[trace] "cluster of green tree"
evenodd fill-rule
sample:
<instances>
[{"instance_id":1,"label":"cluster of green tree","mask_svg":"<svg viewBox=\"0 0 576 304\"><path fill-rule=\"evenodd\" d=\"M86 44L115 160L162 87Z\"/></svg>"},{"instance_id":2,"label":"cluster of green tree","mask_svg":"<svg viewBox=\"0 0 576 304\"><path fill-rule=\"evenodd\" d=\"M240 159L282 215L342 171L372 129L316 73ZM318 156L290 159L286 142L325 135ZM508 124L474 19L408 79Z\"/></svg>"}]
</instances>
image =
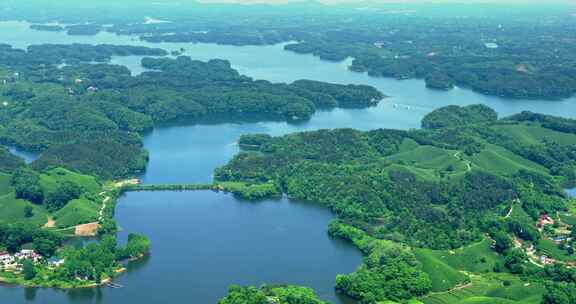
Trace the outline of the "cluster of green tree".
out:
<instances>
[{"instance_id":1,"label":"cluster of green tree","mask_svg":"<svg viewBox=\"0 0 576 304\"><path fill-rule=\"evenodd\" d=\"M540 124L542 127L561 132L570 133L576 133L576 120L572 119L563 118L542 114L525 111L518 114L510 116L507 119L515 121L524 122L532 122Z\"/></svg>"},{"instance_id":2,"label":"cluster of green tree","mask_svg":"<svg viewBox=\"0 0 576 304\"><path fill-rule=\"evenodd\" d=\"M14 68L26 74L35 74L49 75L57 72L59 64L66 63L71 64L81 62L89 63L94 62L105 62L111 59L112 56L164 56L168 54L164 49L133 46L123 46L103 44L99 45L75 44L52 44L32 45L28 47L27 51L19 49L15 49L3 43L0 47L0 65Z\"/></svg>"},{"instance_id":3,"label":"cluster of green tree","mask_svg":"<svg viewBox=\"0 0 576 304\"><path fill-rule=\"evenodd\" d=\"M6 248L8 252L13 253L19 252L22 248L22 246L30 244L33 249L39 254L47 258L52 257L56 252L58 248L62 245L63 239L59 234L42 229L31 225L21 224L0 224L0 247Z\"/></svg>"},{"instance_id":4,"label":"cluster of green tree","mask_svg":"<svg viewBox=\"0 0 576 304\"><path fill-rule=\"evenodd\" d=\"M314 81L299 80L291 84L275 84L264 81L254 81L232 69L229 62L222 60L196 61L184 56L175 59L159 58L145 58L142 62L144 67L153 70L134 77L126 67L103 64L72 64L59 69L54 65L64 60L89 60L95 55L106 56L123 52L138 53L139 49L126 49L122 47L73 45L31 47L28 52L20 52L24 57L33 55L54 63L41 70L26 65L11 64L23 69L18 79L0 88L0 94L9 102L9 106L0 109L0 141L42 154L32 167L40 170L52 166L62 166L108 179L122 177L142 171L146 166L147 155L142 146L141 135L149 130L156 124L183 119L197 121L220 115L234 115L238 116L263 115L263 119L306 120L319 108L350 107L368 107L378 103L385 96L372 87L364 86L331 84ZM156 50L144 48L140 51L150 54Z\"/></svg>"},{"instance_id":5,"label":"cluster of green tree","mask_svg":"<svg viewBox=\"0 0 576 304\"><path fill-rule=\"evenodd\" d=\"M149 253L150 247L150 241L147 237L143 235L135 234L131 233L128 237L128 241L126 246L122 248L118 248L116 255L117 259L122 260L140 258L145 255Z\"/></svg>"},{"instance_id":6,"label":"cluster of green tree","mask_svg":"<svg viewBox=\"0 0 576 304\"><path fill-rule=\"evenodd\" d=\"M493 219L486 222L484 227L493 242L493 250L505 258L498 262L494 267L494 272L509 272L515 274L524 274L528 269L526 264L528 261L528 257L524 250L515 246L511 235L526 241L533 242L537 241L540 237L539 233L534 227L532 223L509 219L501 220Z\"/></svg>"},{"instance_id":7,"label":"cluster of green tree","mask_svg":"<svg viewBox=\"0 0 576 304\"><path fill-rule=\"evenodd\" d=\"M59 181L54 189L49 189L41 184L39 173L26 167L21 167L15 171L11 178L11 184L15 190L17 198L29 201L35 204L42 205L49 211L54 212L62 208L71 201L80 197L88 191L80 186L80 185L68 180Z\"/></svg>"},{"instance_id":8,"label":"cluster of green tree","mask_svg":"<svg viewBox=\"0 0 576 304\"><path fill-rule=\"evenodd\" d=\"M124 141L103 138L97 139L81 141L68 144L59 145L46 149L32 165L35 169L42 170L55 166L65 167L80 172L97 176L104 179L109 179L129 176L143 172L145 170L148 160L148 153L142 148L141 143L135 144L128 144Z\"/></svg>"},{"instance_id":9,"label":"cluster of green tree","mask_svg":"<svg viewBox=\"0 0 576 304\"><path fill-rule=\"evenodd\" d=\"M105 278L111 278L115 276L120 266L119 262L126 259L133 258L138 258L147 253L148 253L150 241L144 236L130 234L126 247L118 246L115 237L108 235L104 236L98 243L89 243L88 245L77 248L70 246L61 250L59 256L64 259L64 264L56 269L55 277L68 282L87 281L93 281L98 284Z\"/></svg>"},{"instance_id":10,"label":"cluster of green tree","mask_svg":"<svg viewBox=\"0 0 576 304\"><path fill-rule=\"evenodd\" d=\"M470 88L480 93L510 98L533 99L533 98L554 99L568 98L575 93L573 88L576 82L575 71L569 68L564 68L559 64L551 61L536 63L543 66L538 68L537 72L524 71L525 67L518 62L537 60L537 58L527 57L516 58L511 55L501 55L497 57L488 56L481 58L471 56L467 57L436 56L431 58L424 55L414 56L407 55L406 58L382 58L375 56L368 56L356 58L350 69L357 71L367 71L371 76L392 77L401 79L416 78L425 78L427 86L432 88L449 89L453 88L455 84ZM483 48L479 44L477 48Z\"/></svg>"},{"instance_id":11,"label":"cluster of green tree","mask_svg":"<svg viewBox=\"0 0 576 304\"><path fill-rule=\"evenodd\" d=\"M482 123L492 123L497 121L498 115L494 110L484 105L472 105L464 107L454 106L449 106L441 108L432 112L428 115L426 115L422 121L422 127L426 129L434 129L450 127L455 127L453 128Z\"/></svg>"},{"instance_id":12,"label":"cluster of green tree","mask_svg":"<svg viewBox=\"0 0 576 304\"><path fill-rule=\"evenodd\" d=\"M327 205L342 219L375 237L399 241L412 246L442 249L456 248L479 239L487 230L487 223L518 198L523 202L522 207L534 220L542 214L566 209L565 197L560 188L559 179L554 179L550 174L563 177L549 167L544 172L534 163L524 167L514 167L514 162L501 164L510 167L505 170L485 164L483 157L489 157L494 149L504 149L517 162L524 154L515 155L512 149L492 141L489 129L500 126L493 111L482 106L463 108L449 107L435 111L423 120L438 128L411 131L381 130L363 132L347 129L306 132L275 138L264 135L251 135L240 138L241 147L250 149L238 155L227 165L216 170L215 177L219 181L272 185L292 198L318 202ZM539 145L519 144L524 150L536 149L540 146L554 146L555 140L551 138ZM499 131L500 137L514 139L513 132ZM521 123L507 122L508 125L525 126Z\"/></svg>"},{"instance_id":13,"label":"cluster of green tree","mask_svg":"<svg viewBox=\"0 0 576 304\"><path fill-rule=\"evenodd\" d=\"M229 287L228 294L217 303L220 304L267 304L271 303L282 304L325 304L325 302L319 300L313 290L304 287L292 286L262 286L261 288L251 287L242 287L234 285Z\"/></svg>"},{"instance_id":14,"label":"cluster of green tree","mask_svg":"<svg viewBox=\"0 0 576 304\"><path fill-rule=\"evenodd\" d=\"M390 300L399 302L412 299L424 295L432 289L431 281L427 274L422 271L420 264L410 249L405 246L372 238L363 231L335 220L330 226L329 233L334 236L346 239L354 243L365 255L363 264L352 274L337 276L336 290L359 300L363 303L379 303L385 300Z\"/></svg>"},{"instance_id":15,"label":"cluster of green tree","mask_svg":"<svg viewBox=\"0 0 576 304\"><path fill-rule=\"evenodd\" d=\"M576 272L573 268L569 268L563 265L555 264L553 265L549 265L541 269L536 269L534 272L530 273L528 277L534 280L543 282L546 288L546 291L541 302L543 304L568 304L576 302Z\"/></svg>"},{"instance_id":16,"label":"cluster of green tree","mask_svg":"<svg viewBox=\"0 0 576 304\"><path fill-rule=\"evenodd\" d=\"M33 57L46 62L53 63L58 63L63 62L67 63L84 62L105 62L111 59L112 56L164 56L168 54L165 50L158 48L153 48L134 46L125 46L105 44L96 45L78 44L43 44L41 45L32 45L28 47L27 53L27 57Z\"/></svg>"},{"instance_id":17,"label":"cluster of green tree","mask_svg":"<svg viewBox=\"0 0 576 304\"><path fill-rule=\"evenodd\" d=\"M75 25L67 25L65 28L67 32L68 35L79 35L92 36L98 34L102 29L103 28L99 25L93 24L79 24Z\"/></svg>"}]
</instances>

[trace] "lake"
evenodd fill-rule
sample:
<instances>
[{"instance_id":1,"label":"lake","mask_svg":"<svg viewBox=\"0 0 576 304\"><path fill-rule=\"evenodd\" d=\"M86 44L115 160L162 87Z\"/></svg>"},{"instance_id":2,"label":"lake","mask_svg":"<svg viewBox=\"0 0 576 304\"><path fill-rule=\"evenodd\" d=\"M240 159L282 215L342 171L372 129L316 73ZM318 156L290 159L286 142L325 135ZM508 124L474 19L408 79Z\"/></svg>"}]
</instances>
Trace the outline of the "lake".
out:
<instances>
[{"instance_id":1,"label":"lake","mask_svg":"<svg viewBox=\"0 0 576 304\"><path fill-rule=\"evenodd\" d=\"M148 259L130 264L128 272L116 281L126 287L119 289L104 288L66 291L12 287L0 288L0 299L7 303L154 303L162 302L214 303L224 295L229 284L289 283L310 286L324 299L334 303L346 303L334 294L333 288L336 274L352 272L361 262L361 254L349 244L330 238L326 233L328 223L333 217L329 210L310 203L290 202L284 199L276 201L245 202L226 194L202 191L198 192L174 192L130 193L121 198L115 216L122 229L121 238L130 232L144 233L152 240L152 254ZM364 109L340 109L318 112L307 122L296 124L281 122L257 122L209 123L194 125L181 124L158 128L145 137L145 146L150 152L149 168L142 177L145 183L205 183L211 181L214 168L223 165L239 151L235 142L241 134L264 133L279 135L297 131L347 127L365 130L380 128L410 129L419 127L421 118L435 108L450 104L463 105L482 103L494 108L503 116L527 110L575 118L574 98L561 101L523 100L509 100L481 95L465 89L456 89L448 92L427 90L421 80L399 80L369 77L365 74L347 71L350 61L338 63L322 61L310 55L300 55L284 51L283 45L238 47L209 44L147 43L133 37L102 33L95 36L67 36L63 33L32 31L24 22L0 22L1 42L24 48L31 44L50 43L101 43L139 45L165 48L169 50L184 48L187 55L200 60L220 58L229 60L244 75L276 82L289 82L299 79L311 79L338 83L369 84L391 96L375 107ZM129 67L135 75L142 72L138 57L115 57L111 62Z\"/></svg>"}]
</instances>

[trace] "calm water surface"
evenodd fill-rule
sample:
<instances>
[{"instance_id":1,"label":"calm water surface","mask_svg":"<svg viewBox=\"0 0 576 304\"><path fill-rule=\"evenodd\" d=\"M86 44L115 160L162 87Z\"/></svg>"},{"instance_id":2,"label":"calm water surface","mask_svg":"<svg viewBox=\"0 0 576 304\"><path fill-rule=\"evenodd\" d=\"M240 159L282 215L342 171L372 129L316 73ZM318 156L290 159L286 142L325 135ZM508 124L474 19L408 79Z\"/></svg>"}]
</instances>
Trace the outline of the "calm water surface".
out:
<instances>
[{"instance_id":1,"label":"calm water surface","mask_svg":"<svg viewBox=\"0 0 576 304\"><path fill-rule=\"evenodd\" d=\"M117 209L116 218L123 229L121 238L130 232L144 233L153 240L152 254L147 260L129 264L129 271L117 280L126 287L119 289L104 288L64 292L50 289L25 289L18 287L0 288L0 300L4 303L141 303L215 303L225 292L229 284L289 283L313 287L321 297L334 303L345 303L333 293L335 274L351 272L362 261L359 252L346 243L330 239L326 234L326 228L332 216L328 210L314 205L283 200L253 203L240 201L229 195L203 191L199 192L176 192L130 193L121 199ZM126 44L159 47L169 50L186 49L186 55L201 60L216 58L228 59L242 74L275 82L289 82L299 79L312 79L338 83L369 84L391 96L375 108L318 112L308 123L290 124L284 122L232 123L170 126L156 129L145 138L145 146L150 152L150 165L143 177L144 183L199 183L211 181L213 169L226 163L239 150L235 142L241 134L254 133L285 134L297 131L347 127L365 130L380 128L406 129L419 127L421 118L435 108L450 104L464 105L482 103L494 108L503 116L527 110L575 118L574 98L562 101L512 100L484 96L465 89L456 89L448 92L427 90L421 80L396 80L369 77L365 74L351 72L346 69L350 62L335 63L322 61L310 55L299 55L284 51L282 45L250 47L223 46L210 44L146 43L133 37L102 33L95 36L67 36L61 33L31 31L23 22L0 22L0 41L22 49L31 44L52 43ZM145 71L139 64L141 57L114 57L111 62L129 67L134 75Z\"/></svg>"}]
</instances>

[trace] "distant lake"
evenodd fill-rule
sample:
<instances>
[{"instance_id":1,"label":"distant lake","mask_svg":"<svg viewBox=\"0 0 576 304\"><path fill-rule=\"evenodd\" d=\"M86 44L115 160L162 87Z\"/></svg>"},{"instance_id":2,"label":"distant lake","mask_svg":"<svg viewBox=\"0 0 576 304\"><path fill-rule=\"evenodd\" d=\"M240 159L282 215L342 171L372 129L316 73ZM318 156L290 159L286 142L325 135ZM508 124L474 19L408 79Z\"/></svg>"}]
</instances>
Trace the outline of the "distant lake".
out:
<instances>
[{"instance_id":1,"label":"distant lake","mask_svg":"<svg viewBox=\"0 0 576 304\"><path fill-rule=\"evenodd\" d=\"M225 194L202 191L198 192L176 192L130 193L120 199L115 217L122 228L121 238L130 232L144 233L152 239L152 253L149 259L130 264L129 271L117 280L126 288L118 289L101 288L66 292L47 289L0 288L0 299L6 303L202 303L214 303L224 295L229 284L283 283L305 285L314 288L322 298L333 303L345 303L332 292L336 274L351 272L361 263L361 254L349 244L331 239L326 233L328 223L333 217L328 209L309 203L280 201L245 202ZM526 110L576 118L575 98L559 101L529 100L509 100L481 95L466 89L457 89L445 92L426 89L422 80L398 80L372 77L348 71L349 61L338 63L323 61L310 55L300 55L284 51L283 45L238 47L209 44L169 43L153 44L128 36L119 36L104 32L94 36L67 36L63 33L32 31L24 22L0 22L0 42L24 48L31 44L56 43L124 44L166 48L170 51L184 48L193 59L206 60L215 58L228 59L242 74L275 82L289 82L299 79L309 79L348 84L369 84L392 96L375 107L364 109L340 109L318 112L307 122L296 124L281 122L208 122L196 125L182 124L157 128L144 138L145 147L150 151L150 161L147 172L142 177L145 183L203 183L211 181L214 168L226 164L238 151L237 140L241 134L260 133L280 135L298 131L331 128L354 128L364 130L380 128L410 129L419 128L422 117L435 108L451 104L462 105L482 103L494 108L503 116ZM139 64L141 57L113 57L112 63L126 65L136 74L144 71Z\"/></svg>"}]
</instances>

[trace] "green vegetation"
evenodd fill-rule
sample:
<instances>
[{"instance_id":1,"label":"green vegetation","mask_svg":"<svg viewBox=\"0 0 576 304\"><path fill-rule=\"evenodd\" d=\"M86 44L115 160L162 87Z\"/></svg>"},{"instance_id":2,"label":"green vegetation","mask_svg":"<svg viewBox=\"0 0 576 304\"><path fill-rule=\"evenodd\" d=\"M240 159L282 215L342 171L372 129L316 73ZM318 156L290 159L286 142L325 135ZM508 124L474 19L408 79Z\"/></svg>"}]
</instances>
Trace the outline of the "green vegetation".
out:
<instances>
[{"instance_id":1,"label":"green vegetation","mask_svg":"<svg viewBox=\"0 0 576 304\"><path fill-rule=\"evenodd\" d=\"M100 209L100 205L93 201L89 200L85 198L70 200L65 206L53 214L56 221L56 226L62 228L71 227L80 224L94 222L98 222L98 213Z\"/></svg>"},{"instance_id":2,"label":"green vegetation","mask_svg":"<svg viewBox=\"0 0 576 304\"><path fill-rule=\"evenodd\" d=\"M62 243L63 239L59 234L38 228L31 225L21 224L0 224L0 248L6 248L11 254L20 251L25 244L32 244L32 248L38 253L47 258L51 257L56 251Z\"/></svg>"},{"instance_id":3,"label":"green vegetation","mask_svg":"<svg viewBox=\"0 0 576 304\"><path fill-rule=\"evenodd\" d=\"M449 290L458 285L463 285L469 281L468 276L458 271L454 268L445 260L446 256L442 256L438 257L436 253L428 249L415 249L414 252L417 259L422 265L422 270L430 277L432 284L431 290L435 292Z\"/></svg>"},{"instance_id":4,"label":"green vegetation","mask_svg":"<svg viewBox=\"0 0 576 304\"><path fill-rule=\"evenodd\" d=\"M336 289L340 292L359 300L363 303L374 303L385 299L397 301L409 300L426 294L432 288L432 284L427 274L423 272L418 261L410 249L392 242L374 239L359 229L352 227L340 222L333 222L330 226L329 233L333 236L344 238L354 243L365 255L364 263L352 274L336 276Z\"/></svg>"},{"instance_id":5,"label":"green vegetation","mask_svg":"<svg viewBox=\"0 0 576 304\"><path fill-rule=\"evenodd\" d=\"M235 117L295 121L308 120L317 109L331 109L337 107L367 107L375 105L385 96L372 87L357 85L344 85L302 80L289 84L276 84L265 81L256 81L240 74L225 60L196 61L189 57L165 58L143 58L142 66L153 70L134 77L126 67L106 64L90 64L94 62L105 62L113 56L136 55L162 57L167 53L159 49L124 46L75 44L71 45L41 45L29 47L26 52L6 46L0 46L0 67L8 71L3 79L5 85L0 86L0 98L3 102L0 112L0 143L13 145L27 151L40 152L40 157L31 164L36 171L58 166L104 179L124 178L142 172L146 167L148 156L142 145L142 135L158 124L181 120L197 122L216 117ZM0 168L5 165L8 170L17 166L19 160L12 157L5 151L0 151Z\"/></svg>"},{"instance_id":6,"label":"green vegetation","mask_svg":"<svg viewBox=\"0 0 576 304\"><path fill-rule=\"evenodd\" d=\"M422 121L422 127L426 129L434 129L450 127L461 127L481 123L488 123L495 122L498 117L496 111L484 105L472 105L466 107L452 106L448 106L434 111L426 116Z\"/></svg>"},{"instance_id":7,"label":"green vegetation","mask_svg":"<svg viewBox=\"0 0 576 304\"><path fill-rule=\"evenodd\" d=\"M361 132L347 129L300 133L277 138L264 135L243 136L239 143L245 151L217 172L215 185L129 186L123 190L193 190L208 187L231 192L250 199L286 194L292 198L316 202L330 207L339 219L330 226L330 234L350 240L366 254L364 262L355 273L338 276L336 289L366 303L409 302L448 303L574 303L576 276L564 263L574 260L574 209L560 188L576 186L576 121L526 112L499 121L496 112L483 105L443 108L427 115L422 122L423 130ZM196 122L212 117L235 116L296 121L308 119L317 109L373 106L384 96L372 87L339 85L303 80L288 84L274 84L242 76L223 60L200 62L187 57L143 59L142 65L151 70L133 78L127 68L102 64L113 56L134 55L161 57L168 54L160 49L103 45L33 45L24 51L0 45L0 143L42 153L30 167L4 149L0 149L0 223L11 223L0 230L6 232L0 243L12 251L30 242L50 256L60 240L53 232L37 229L50 217L56 220L57 228L98 220L98 211L103 207L102 234L117 230L110 218L114 204L102 205L101 182L142 173L148 160L141 136L158 124L184 119ZM89 14L69 8L70 1L65 0L44 9L24 10L0 3L0 15L43 22L55 9L66 26L32 25L35 30L64 31L71 35L94 35L104 30L120 34L135 34L150 42L205 42L238 45L259 45L286 42L285 50L338 61L354 57L350 70L381 77L424 79L428 88L448 90L460 86L491 95L518 98L561 99L576 94L575 42L572 38L573 19L552 8L507 10L505 5L479 18L475 6L459 7L442 14L426 6L393 6L368 10L322 7L310 2L281 8L289 13L259 6L256 14L238 13L224 5L215 10L199 8L185 17L159 6L151 13L133 1L113 5L130 10L130 14ZM23 264L23 275L1 274L9 281L28 285L73 287L94 285L116 274L119 259L139 257L150 249L148 239L131 234L127 248L120 248L107 235L100 244L62 250L66 263L57 273L42 265ZM309 289L283 286L256 288L233 287L221 303L321 303ZM141 17L155 15L174 22L143 25ZM535 230L534 223L546 214L555 222ZM540 265L537 254L555 259L555 266ZM113 199L121 189L109 188L103 192L106 199Z\"/></svg>"},{"instance_id":8,"label":"green vegetation","mask_svg":"<svg viewBox=\"0 0 576 304\"><path fill-rule=\"evenodd\" d=\"M291 198L321 203L331 208L339 219L329 227L331 234L351 241L366 254L365 262L355 273L338 276L336 289L368 304L384 300L405 301L433 293L422 299L427 303L455 303L456 299L464 303L489 302L516 303L538 303L543 296L545 279L540 278L540 261L533 255L542 253L560 262L569 260L571 243L565 241L559 246L548 240L567 228L557 227L558 231L549 226L541 233L534 226L542 215L567 212L570 203L560 186L573 179L574 162L570 141L576 133L571 128L575 121L546 116L546 124L513 117L497 120L494 111L483 106L473 106L461 108L451 106L433 112L425 118L427 129L410 131L378 130L363 132L347 129L306 132L277 137L262 135L243 136L239 141L243 151L225 166L216 170L217 183L238 183L242 185L269 187L271 194L285 193ZM523 284L535 284L540 287L521 293ZM520 135L524 130L535 130L530 137ZM534 244L536 252L528 254L527 246ZM538 139L543 134L554 135Z\"/></svg>"},{"instance_id":9,"label":"green vegetation","mask_svg":"<svg viewBox=\"0 0 576 304\"><path fill-rule=\"evenodd\" d=\"M276 196L280 196L281 194L275 184L271 183L257 184L250 184L239 182L225 182L216 184L213 188L217 190L234 193L244 198L253 200Z\"/></svg>"},{"instance_id":10,"label":"green vegetation","mask_svg":"<svg viewBox=\"0 0 576 304\"><path fill-rule=\"evenodd\" d=\"M106 18L91 16L83 17L98 23L85 26L89 33L95 33L99 26L115 21L115 25L107 30L117 33L139 35L141 39L151 42L176 42L213 43L233 45L268 45L286 42L285 50L303 54L311 54L325 60L340 61L354 57L350 70L367 73L372 76L404 79L413 78L424 79L426 86L435 89L451 89L456 85L474 90L483 94L516 98L560 99L574 95L576 81L574 47L571 30L575 22L569 15L570 7L554 4L545 7L529 5L521 6L510 4L484 5L478 3L435 5L416 3L370 3L370 9L360 9L356 3L338 6L328 6L308 2L278 7L245 8L236 6L204 6L189 4L191 15L184 16L167 8L154 10L137 4L132 4L128 13L120 14L128 9L119 5L115 8L119 11L114 18L105 13ZM72 11L66 19L76 20L86 12L69 8L71 4L59 6L58 15L62 15L61 10ZM153 14L173 22L158 24L141 24L142 18ZM27 16L32 14L23 10L22 15ZM543 22L534 23L536 17ZM45 16L35 16L35 21ZM46 10L55 10L54 6Z\"/></svg>"},{"instance_id":11,"label":"green vegetation","mask_svg":"<svg viewBox=\"0 0 576 304\"><path fill-rule=\"evenodd\" d=\"M62 228L74 226L80 224L97 221L101 198L99 194L102 188L100 184L94 177L80 174L61 168L53 168L38 172L26 167L20 167L10 176L4 174L3 183L4 194L0 198L0 209L5 210L0 217L0 222L5 221L6 223L25 222L39 226L45 224L49 216L56 221L56 226Z\"/></svg>"},{"instance_id":12,"label":"green vegetation","mask_svg":"<svg viewBox=\"0 0 576 304\"><path fill-rule=\"evenodd\" d=\"M92 243L79 247L67 246L55 252L56 246L48 247L52 250L50 255L42 255L48 257L55 253L64 261L61 267L52 267L44 260L38 263L24 262L24 269L23 273L5 272L0 272L0 277L7 282L26 286L41 287L73 288L97 286L116 276L123 269L120 262L126 259L138 258L148 253L150 242L146 237L139 235L130 235L127 246L123 247L118 246L114 237L105 235L98 243ZM34 238L34 244L40 241L40 248L46 247L48 238L45 236L38 240ZM43 230L39 233L50 235L50 233ZM1 238L0 244L3 244Z\"/></svg>"},{"instance_id":13,"label":"green vegetation","mask_svg":"<svg viewBox=\"0 0 576 304\"><path fill-rule=\"evenodd\" d=\"M313 290L304 287L290 286L263 286L259 289L254 287L242 287L234 285L230 287L227 295L218 302L218 304L267 304L271 303L284 304L324 304L326 303L318 299Z\"/></svg>"},{"instance_id":14,"label":"green vegetation","mask_svg":"<svg viewBox=\"0 0 576 304\"><path fill-rule=\"evenodd\" d=\"M519 196L524 202L523 206L534 222L541 213L566 209L566 200L555 180L570 179L569 175L557 170L558 165L568 169L574 162L568 157L560 163L553 138L538 145L515 142L515 134L495 133L493 128L502 124L511 125L515 122L494 120L493 111L483 106L463 108L447 107L431 113L424 121L437 121L438 128L412 131L380 130L361 132L347 129L307 132L275 138L253 135L240 138L240 145L246 149L227 165L215 171L218 182L241 182L252 185L267 185L278 189L270 193L285 192L292 198L318 202L329 206L341 218L377 237L405 242L411 246L444 249L456 248L481 240L484 223L509 205ZM525 188L535 182L543 188ZM544 158L534 156L535 152L551 159L548 163ZM470 119L474 116L489 118Z\"/></svg>"},{"instance_id":15,"label":"green vegetation","mask_svg":"<svg viewBox=\"0 0 576 304\"><path fill-rule=\"evenodd\" d=\"M447 292L433 293L421 299L424 304L452 304L471 303L486 304L491 303L514 304L539 304L541 300L544 289L541 284L527 283L511 275L473 275L471 278L471 284L463 288L452 290Z\"/></svg>"}]
</instances>

